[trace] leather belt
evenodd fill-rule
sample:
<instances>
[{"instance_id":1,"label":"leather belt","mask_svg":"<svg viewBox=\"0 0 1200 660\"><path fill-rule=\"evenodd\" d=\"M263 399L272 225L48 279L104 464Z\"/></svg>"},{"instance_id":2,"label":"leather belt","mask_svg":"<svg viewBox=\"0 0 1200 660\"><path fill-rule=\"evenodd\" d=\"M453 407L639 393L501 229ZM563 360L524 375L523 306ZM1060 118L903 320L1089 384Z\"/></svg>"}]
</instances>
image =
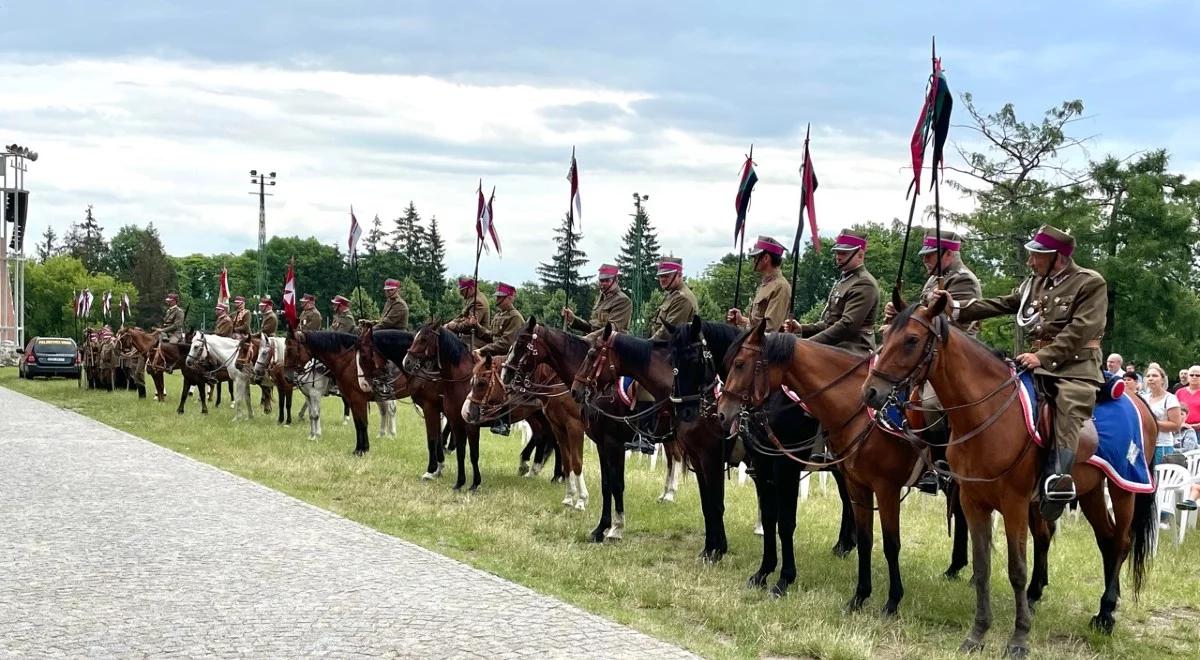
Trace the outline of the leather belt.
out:
<instances>
[{"instance_id":1,"label":"leather belt","mask_svg":"<svg viewBox=\"0 0 1200 660\"><path fill-rule=\"evenodd\" d=\"M1046 340L1035 340L1031 342L1031 349L1034 351L1040 350L1045 347L1051 344L1053 341L1051 338ZM1081 348L1088 348L1101 349L1101 340L1097 338L1097 339L1088 340Z\"/></svg>"}]
</instances>

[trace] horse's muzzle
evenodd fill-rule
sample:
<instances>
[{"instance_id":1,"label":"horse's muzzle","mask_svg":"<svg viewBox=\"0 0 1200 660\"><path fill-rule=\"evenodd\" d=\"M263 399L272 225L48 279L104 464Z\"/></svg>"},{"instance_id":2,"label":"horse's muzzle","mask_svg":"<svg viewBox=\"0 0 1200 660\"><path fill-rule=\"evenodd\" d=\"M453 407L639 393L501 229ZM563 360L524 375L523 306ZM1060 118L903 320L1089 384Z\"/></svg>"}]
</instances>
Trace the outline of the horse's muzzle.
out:
<instances>
[{"instance_id":1,"label":"horse's muzzle","mask_svg":"<svg viewBox=\"0 0 1200 660\"><path fill-rule=\"evenodd\" d=\"M869 406L876 409L882 409L890 396L891 392L868 382L863 387L863 400Z\"/></svg>"}]
</instances>

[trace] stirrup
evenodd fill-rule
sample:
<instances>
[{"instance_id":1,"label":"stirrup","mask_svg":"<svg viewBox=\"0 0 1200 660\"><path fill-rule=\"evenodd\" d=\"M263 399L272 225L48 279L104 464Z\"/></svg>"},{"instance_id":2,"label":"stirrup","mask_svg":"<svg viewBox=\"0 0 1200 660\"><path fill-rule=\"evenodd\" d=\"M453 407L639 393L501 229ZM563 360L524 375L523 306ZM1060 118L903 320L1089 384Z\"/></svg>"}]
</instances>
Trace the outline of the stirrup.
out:
<instances>
[{"instance_id":1,"label":"stirrup","mask_svg":"<svg viewBox=\"0 0 1200 660\"><path fill-rule=\"evenodd\" d=\"M816 471L831 471L834 467L828 464L833 462L837 459L836 455L829 451L813 452L808 459L810 463L819 464L819 466L815 465L809 468Z\"/></svg>"},{"instance_id":2,"label":"stirrup","mask_svg":"<svg viewBox=\"0 0 1200 660\"><path fill-rule=\"evenodd\" d=\"M1076 498L1076 491L1073 479L1067 474L1052 474L1046 478L1043 484L1043 496L1045 500L1053 502L1070 502ZM1068 479L1070 486L1069 491L1065 490L1051 489L1052 482L1058 482L1064 479Z\"/></svg>"},{"instance_id":3,"label":"stirrup","mask_svg":"<svg viewBox=\"0 0 1200 660\"><path fill-rule=\"evenodd\" d=\"M914 486L921 492L930 495L936 495L938 491L939 482L937 473L931 470L923 473Z\"/></svg>"},{"instance_id":4,"label":"stirrup","mask_svg":"<svg viewBox=\"0 0 1200 660\"><path fill-rule=\"evenodd\" d=\"M498 422L491 426L489 430L493 435L508 436L510 433L510 425L504 422Z\"/></svg>"}]
</instances>

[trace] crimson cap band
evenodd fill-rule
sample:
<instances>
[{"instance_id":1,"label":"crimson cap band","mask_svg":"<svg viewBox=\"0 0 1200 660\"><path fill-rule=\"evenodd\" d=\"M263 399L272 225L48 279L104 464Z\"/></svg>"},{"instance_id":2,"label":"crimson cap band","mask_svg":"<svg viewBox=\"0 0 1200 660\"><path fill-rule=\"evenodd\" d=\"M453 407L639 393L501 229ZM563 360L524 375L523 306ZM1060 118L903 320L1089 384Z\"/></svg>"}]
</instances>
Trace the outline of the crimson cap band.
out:
<instances>
[{"instance_id":1,"label":"crimson cap band","mask_svg":"<svg viewBox=\"0 0 1200 660\"><path fill-rule=\"evenodd\" d=\"M851 251L861 249L865 251L867 247L867 233L850 230L844 230L837 238L832 248L835 251Z\"/></svg>"},{"instance_id":2,"label":"crimson cap band","mask_svg":"<svg viewBox=\"0 0 1200 660\"><path fill-rule=\"evenodd\" d=\"M657 272L658 276L668 275L676 273L683 273L683 268L682 259L671 257L664 257L660 262Z\"/></svg>"},{"instance_id":3,"label":"crimson cap band","mask_svg":"<svg viewBox=\"0 0 1200 660\"><path fill-rule=\"evenodd\" d=\"M747 255L752 258L764 252L782 257L784 253L785 248L773 238L760 235L752 248Z\"/></svg>"},{"instance_id":4,"label":"crimson cap band","mask_svg":"<svg viewBox=\"0 0 1200 660\"><path fill-rule=\"evenodd\" d=\"M259 303L260 305L269 307L273 307L273 300L269 297L264 296Z\"/></svg>"},{"instance_id":5,"label":"crimson cap band","mask_svg":"<svg viewBox=\"0 0 1200 660\"><path fill-rule=\"evenodd\" d=\"M337 305L350 305L350 300L339 294L330 299L332 304Z\"/></svg>"},{"instance_id":6,"label":"crimson cap band","mask_svg":"<svg viewBox=\"0 0 1200 660\"><path fill-rule=\"evenodd\" d=\"M177 301L178 299L178 294L176 293L168 293L165 297L166 302L167 301Z\"/></svg>"},{"instance_id":7,"label":"crimson cap band","mask_svg":"<svg viewBox=\"0 0 1200 660\"><path fill-rule=\"evenodd\" d=\"M515 295L516 289L510 284L499 282L496 287L495 296L496 298Z\"/></svg>"},{"instance_id":8,"label":"crimson cap band","mask_svg":"<svg viewBox=\"0 0 1200 660\"><path fill-rule=\"evenodd\" d=\"M619 270L616 265L604 264L599 267L598 274L598 279L603 280L615 278L619 275Z\"/></svg>"},{"instance_id":9,"label":"crimson cap band","mask_svg":"<svg viewBox=\"0 0 1200 660\"><path fill-rule=\"evenodd\" d=\"M398 280L389 278L384 281L383 288L385 291L398 289L400 287L400 283Z\"/></svg>"},{"instance_id":10,"label":"crimson cap band","mask_svg":"<svg viewBox=\"0 0 1200 660\"><path fill-rule=\"evenodd\" d=\"M217 303L214 307L218 310L228 311L228 306L224 303Z\"/></svg>"},{"instance_id":11,"label":"crimson cap band","mask_svg":"<svg viewBox=\"0 0 1200 660\"><path fill-rule=\"evenodd\" d=\"M459 277L457 283L460 290L468 289L474 287L476 283L474 279L469 277Z\"/></svg>"},{"instance_id":12,"label":"crimson cap band","mask_svg":"<svg viewBox=\"0 0 1200 660\"><path fill-rule=\"evenodd\" d=\"M960 251L962 241L957 233L949 231L943 231L941 234L940 244L942 251ZM939 241L936 231L929 231L924 238L922 246L917 255L923 255L935 252L939 249Z\"/></svg>"},{"instance_id":13,"label":"crimson cap band","mask_svg":"<svg viewBox=\"0 0 1200 660\"><path fill-rule=\"evenodd\" d=\"M314 294L309 293L305 293L301 298L301 302L310 301L315 302L316 299Z\"/></svg>"},{"instance_id":14,"label":"crimson cap band","mask_svg":"<svg viewBox=\"0 0 1200 660\"><path fill-rule=\"evenodd\" d=\"M1075 246L1075 241L1074 237L1050 225L1043 225L1034 236L1032 240L1025 244L1025 249L1038 253L1057 253L1067 257L1072 256Z\"/></svg>"},{"instance_id":15,"label":"crimson cap band","mask_svg":"<svg viewBox=\"0 0 1200 660\"><path fill-rule=\"evenodd\" d=\"M243 304L245 303L245 298L242 296L236 296L233 300L234 303L238 303Z\"/></svg>"}]
</instances>

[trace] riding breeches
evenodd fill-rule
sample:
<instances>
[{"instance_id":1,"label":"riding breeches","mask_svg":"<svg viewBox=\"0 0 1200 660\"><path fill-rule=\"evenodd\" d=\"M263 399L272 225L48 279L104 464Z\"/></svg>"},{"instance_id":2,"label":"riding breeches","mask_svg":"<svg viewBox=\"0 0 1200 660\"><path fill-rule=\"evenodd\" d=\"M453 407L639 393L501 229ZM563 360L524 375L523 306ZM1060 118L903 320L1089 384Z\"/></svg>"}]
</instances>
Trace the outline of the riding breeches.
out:
<instances>
[{"instance_id":1,"label":"riding breeches","mask_svg":"<svg viewBox=\"0 0 1200 660\"><path fill-rule=\"evenodd\" d=\"M1097 389L1096 383L1087 380L1066 378L1051 378L1055 391L1054 399L1055 403L1054 434L1056 447L1068 450L1073 453L1077 450L1079 433L1084 423L1092 417L1096 401Z\"/></svg>"}]
</instances>

